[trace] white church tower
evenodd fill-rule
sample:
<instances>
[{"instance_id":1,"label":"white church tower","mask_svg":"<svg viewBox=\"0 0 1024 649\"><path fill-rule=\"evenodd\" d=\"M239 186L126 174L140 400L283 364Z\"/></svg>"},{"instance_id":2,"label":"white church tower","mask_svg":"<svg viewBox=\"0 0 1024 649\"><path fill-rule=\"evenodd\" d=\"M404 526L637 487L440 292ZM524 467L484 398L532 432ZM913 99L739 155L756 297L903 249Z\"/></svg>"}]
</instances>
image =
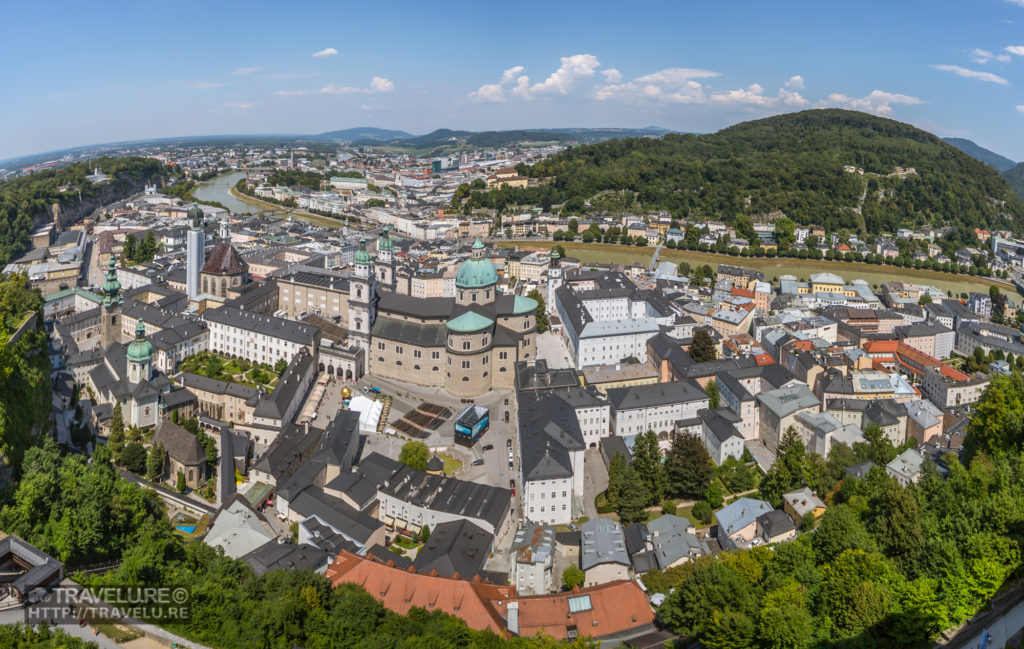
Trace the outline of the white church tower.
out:
<instances>
[{"instance_id":1,"label":"white church tower","mask_svg":"<svg viewBox=\"0 0 1024 649\"><path fill-rule=\"evenodd\" d=\"M552 314L556 313L555 298L555 292L563 283L562 269L560 266L560 253L556 250L551 251L548 272L546 305L545 305L547 313Z\"/></svg>"},{"instance_id":2,"label":"white church tower","mask_svg":"<svg viewBox=\"0 0 1024 649\"><path fill-rule=\"evenodd\" d=\"M366 249L365 237L361 237L359 249L355 254L354 263L354 273L350 279L350 283L348 324L350 343L354 343L368 349L370 341L370 333L375 313L375 281L371 273L371 258L369 253Z\"/></svg>"},{"instance_id":3,"label":"white church tower","mask_svg":"<svg viewBox=\"0 0 1024 649\"><path fill-rule=\"evenodd\" d=\"M205 261L205 233L203 229L203 212L197 204L193 204L188 213L190 228L187 234L186 247L186 286L188 299L193 300L200 292L200 274Z\"/></svg>"}]
</instances>

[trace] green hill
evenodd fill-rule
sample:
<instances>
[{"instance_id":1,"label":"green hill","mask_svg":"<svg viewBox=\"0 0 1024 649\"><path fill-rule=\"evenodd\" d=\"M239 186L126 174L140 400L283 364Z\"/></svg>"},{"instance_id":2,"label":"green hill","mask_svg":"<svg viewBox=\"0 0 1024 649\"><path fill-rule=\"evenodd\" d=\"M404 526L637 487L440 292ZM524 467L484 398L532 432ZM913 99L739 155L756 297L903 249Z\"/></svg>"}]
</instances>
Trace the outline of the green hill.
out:
<instances>
[{"instance_id":1,"label":"green hill","mask_svg":"<svg viewBox=\"0 0 1024 649\"><path fill-rule=\"evenodd\" d=\"M1002 172L1002 176L1005 178L1013 192L1024 201L1024 163L1019 163L1014 167Z\"/></svg>"},{"instance_id":2,"label":"green hill","mask_svg":"<svg viewBox=\"0 0 1024 649\"><path fill-rule=\"evenodd\" d=\"M999 154L980 146L970 140L962 138L943 138L943 141L956 147L962 151L975 158L990 165L999 171L1004 172L1016 166L1015 162Z\"/></svg>"},{"instance_id":3,"label":"green hill","mask_svg":"<svg viewBox=\"0 0 1024 649\"><path fill-rule=\"evenodd\" d=\"M460 207L563 206L572 213L601 208L612 212L664 210L681 217L705 216L729 220L742 213L755 217L781 211L798 223L875 233L929 224L1021 230L1024 205L996 170L926 132L899 122L853 111L831 109L806 111L742 123L708 135L668 134L660 138L625 138L572 148L522 171L541 181L536 187L473 192ZM900 177L892 174L895 167L913 167L917 173ZM843 170L847 166L863 170L863 174Z\"/></svg>"}]
</instances>

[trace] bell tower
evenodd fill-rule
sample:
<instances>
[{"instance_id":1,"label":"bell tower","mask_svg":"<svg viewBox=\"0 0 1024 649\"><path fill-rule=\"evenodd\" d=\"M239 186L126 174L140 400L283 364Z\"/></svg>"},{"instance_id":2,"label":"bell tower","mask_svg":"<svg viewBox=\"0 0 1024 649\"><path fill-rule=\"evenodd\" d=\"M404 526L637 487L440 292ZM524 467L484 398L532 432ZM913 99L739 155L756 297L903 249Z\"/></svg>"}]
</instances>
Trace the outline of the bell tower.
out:
<instances>
[{"instance_id":1,"label":"bell tower","mask_svg":"<svg viewBox=\"0 0 1024 649\"><path fill-rule=\"evenodd\" d=\"M112 343L121 343L121 307L123 299L120 293L121 286L117 278L115 257L112 253L109 259L106 280L101 287L104 294L101 310L101 345L104 350Z\"/></svg>"}]
</instances>

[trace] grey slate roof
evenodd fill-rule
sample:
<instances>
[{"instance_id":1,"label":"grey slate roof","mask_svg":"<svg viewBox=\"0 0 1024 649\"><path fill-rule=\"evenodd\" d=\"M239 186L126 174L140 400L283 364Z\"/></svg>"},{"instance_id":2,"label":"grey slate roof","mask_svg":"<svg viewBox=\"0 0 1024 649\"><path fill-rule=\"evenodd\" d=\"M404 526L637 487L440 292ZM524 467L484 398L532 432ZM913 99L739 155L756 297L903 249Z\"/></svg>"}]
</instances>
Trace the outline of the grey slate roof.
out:
<instances>
[{"instance_id":1,"label":"grey slate roof","mask_svg":"<svg viewBox=\"0 0 1024 649\"><path fill-rule=\"evenodd\" d=\"M492 535L466 519L442 523L431 529L429 539L419 551L413 563L418 573L429 573L435 569L440 576L453 576L457 573L461 579L470 579L482 570L487 560L494 539Z\"/></svg>"},{"instance_id":2,"label":"grey slate roof","mask_svg":"<svg viewBox=\"0 0 1024 649\"><path fill-rule=\"evenodd\" d=\"M692 559L709 554L709 549L706 543L687 530L691 527L689 519L672 515L664 515L647 523L650 538L660 566L667 567L685 557Z\"/></svg>"},{"instance_id":3,"label":"grey slate roof","mask_svg":"<svg viewBox=\"0 0 1024 649\"><path fill-rule=\"evenodd\" d=\"M469 518L477 518L486 521L497 529L511 507L511 492L507 489L430 474L403 465L382 485L378 486L378 490L400 500L429 509Z\"/></svg>"},{"instance_id":4,"label":"grey slate roof","mask_svg":"<svg viewBox=\"0 0 1024 649\"><path fill-rule=\"evenodd\" d=\"M242 560L248 564L258 576L277 569L298 570L312 570L317 571L325 568L333 557L329 553L307 544L299 544L289 543L268 543L243 556Z\"/></svg>"},{"instance_id":5,"label":"grey slate roof","mask_svg":"<svg viewBox=\"0 0 1024 649\"><path fill-rule=\"evenodd\" d=\"M163 420L157 428L152 440L153 445L162 444L169 457L187 466L195 466L206 462L206 454L197 437L177 424L169 420Z\"/></svg>"},{"instance_id":6,"label":"grey slate roof","mask_svg":"<svg viewBox=\"0 0 1024 649\"><path fill-rule=\"evenodd\" d=\"M661 383L609 389L607 393L609 401L615 411L653 407L672 404L693 402L709 399L707 394L694 380L684 380L668 383Z\"/></svg>"},{"instance_id":7,"label":"grey slate roof","mask_svg":"<svg viewBox=\"0 0 1024 649\"><path fill-rule=\"evenodd\" d=\"M447 334L447 330L444 324L422 324L383 316L379 316L374 323L371 334L375 338L379 338L421 347L439 347L445 345Z\"/></svg>"},{"instance_id":8,"label":"grey slate roof","mask_svg":"<svg viewBox=\"0 0 1024 649\"><path fill-rule=\"evenodd\" d=\"M231 307L225 306L217 309L207 309L203 314L203 319L207 321L258 333L303 345L311 345L317 336L317 329L313 326L251 311L245 311Z\"/></svg>"},{"instance_id":9,"label":"grey slate roof","mask_svg":"<svg viewBox=\"0 0 1024 649\"><path fill-rule=\"evenodd\" d=\"M767 539L774 538L780 535L796 529L795 525L791 517L783 511L779 510L774 510L757 516L757 524L761 528L763 536Z\"/></svg>"},{"instance_id":10,"label":"grey slate roof","mask_svg":"<svg viewBox=\"0 0 1024 649\"><path fill-rule=\"evenodd\" d=\"M627 566L632 565L627 552L621 526L618 522L605 518L596 518L580 523L581 541L580 562L581 568L585 571L595 566L607 563L617 563Z\"/></svg>"},{"instance_id":11,"label":"grey slate roof","mask_svg":"<svg viewBox=\"0 0 1024 649\"><path fill-rule=\"evenodd\" d=\"M304 490L293 500L289 503L289 507L304 518L315 516L322 522L362 546L366 545L370 538L384 524L379 521L351 507L341 500L328 495L320 488L311 487Z\"/></svg>"},{"instance_id":12,"label":"grey slate roof","mask_svg":"<svg viewBox=\"0 0 1024 649\"><path fill-rule=\"evenodd\" d=\"M572 406L555 393L548 391L520 392L518 407L521 472L525 480L538 480L571 477L573 473L570 451L586 448L582 433Z\"/></svg>"}]
</instances>

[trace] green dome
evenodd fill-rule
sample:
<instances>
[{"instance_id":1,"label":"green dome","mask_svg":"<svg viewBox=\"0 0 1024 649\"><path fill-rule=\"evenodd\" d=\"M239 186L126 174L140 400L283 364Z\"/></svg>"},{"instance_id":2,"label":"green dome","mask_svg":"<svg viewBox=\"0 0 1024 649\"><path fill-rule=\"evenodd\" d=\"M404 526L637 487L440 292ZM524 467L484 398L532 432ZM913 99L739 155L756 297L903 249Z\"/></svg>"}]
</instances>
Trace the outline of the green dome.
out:
<instances>
[{"instance_id":1,"label":"green dome","mask_svg":"<svg viewBox=\"0 0 1024 649\"><path fill-rule=\"evenodd\" d=\"M486 329L493 325L494 321L484 316L473 311L466 311L466 312L448 322L447 326L450 331L457 333L470 333Z\"/></svg>"},{"instance_id":2,"label":"green dome","mask_svg":"<svg viewBox=\"0 0 1024 649\"><path fill-rule=\"evenodd\" d=\"M514 297L513 308L513 315L519 315L527 313L536 313L539 306L538 302L532 298L517 295Z\"/></svg>"},{"instance_id":3,"label":"green dome","mask_svg":"<svg viewBox=\"0 0 1024 649\"><path fill-rule=\"evenodd\" d=\"M484 245L478 238L472 248L472 258L460 264L455 283L458 288L479 288L497 284L497 269L491 260L483 256Z\"/></svg>"},{"instance_id":4,"label":"green dome","mask_svg":"<svg viewBox=\"0 0 1024 649\"><path fill-rule=\"evenodd\" d=\"M394 247L394 244L389 234L389 228L386 224L384 228L381 236L377 243L378 250L385 251L393 251Z\"/></svg>"},{"instance_id":5,"label":"green dome","mask_svg":"<svg viewBox=\"0 0 1024 649\"><path fill-rule=\"evenodd\" d=\"M106 280L102 285L102 290L105 295L104 300L104 305L109 306L121 300L119 294L121 287L116 274L116 260L114 256L110 254L108 265L108 269L106 275Z\"/></svg>"},{"instance_id":6,"label":"green dome","mask_svg":"<svg viewBox=\"0 0 1024 649\"><path fill-rule=\"evenodd\" d=\"M153 346L145 337L145 326L140 318L136 327L136 338L127 346L127 360L133 362L145 362L151 359L153 352Z\"/></svg>"},{"instance_id":7,"label":"green dome","mask_svg":"<svg viewBox=\"0 0 1024 649\"><path fill-rule=\"evenodd\" d=\"M365 241L365 237L360 237L360 246L354 257L355 263L360 264L368 264L372 261L370 255L366 249Z\"/></svg>"}]
</instances>

